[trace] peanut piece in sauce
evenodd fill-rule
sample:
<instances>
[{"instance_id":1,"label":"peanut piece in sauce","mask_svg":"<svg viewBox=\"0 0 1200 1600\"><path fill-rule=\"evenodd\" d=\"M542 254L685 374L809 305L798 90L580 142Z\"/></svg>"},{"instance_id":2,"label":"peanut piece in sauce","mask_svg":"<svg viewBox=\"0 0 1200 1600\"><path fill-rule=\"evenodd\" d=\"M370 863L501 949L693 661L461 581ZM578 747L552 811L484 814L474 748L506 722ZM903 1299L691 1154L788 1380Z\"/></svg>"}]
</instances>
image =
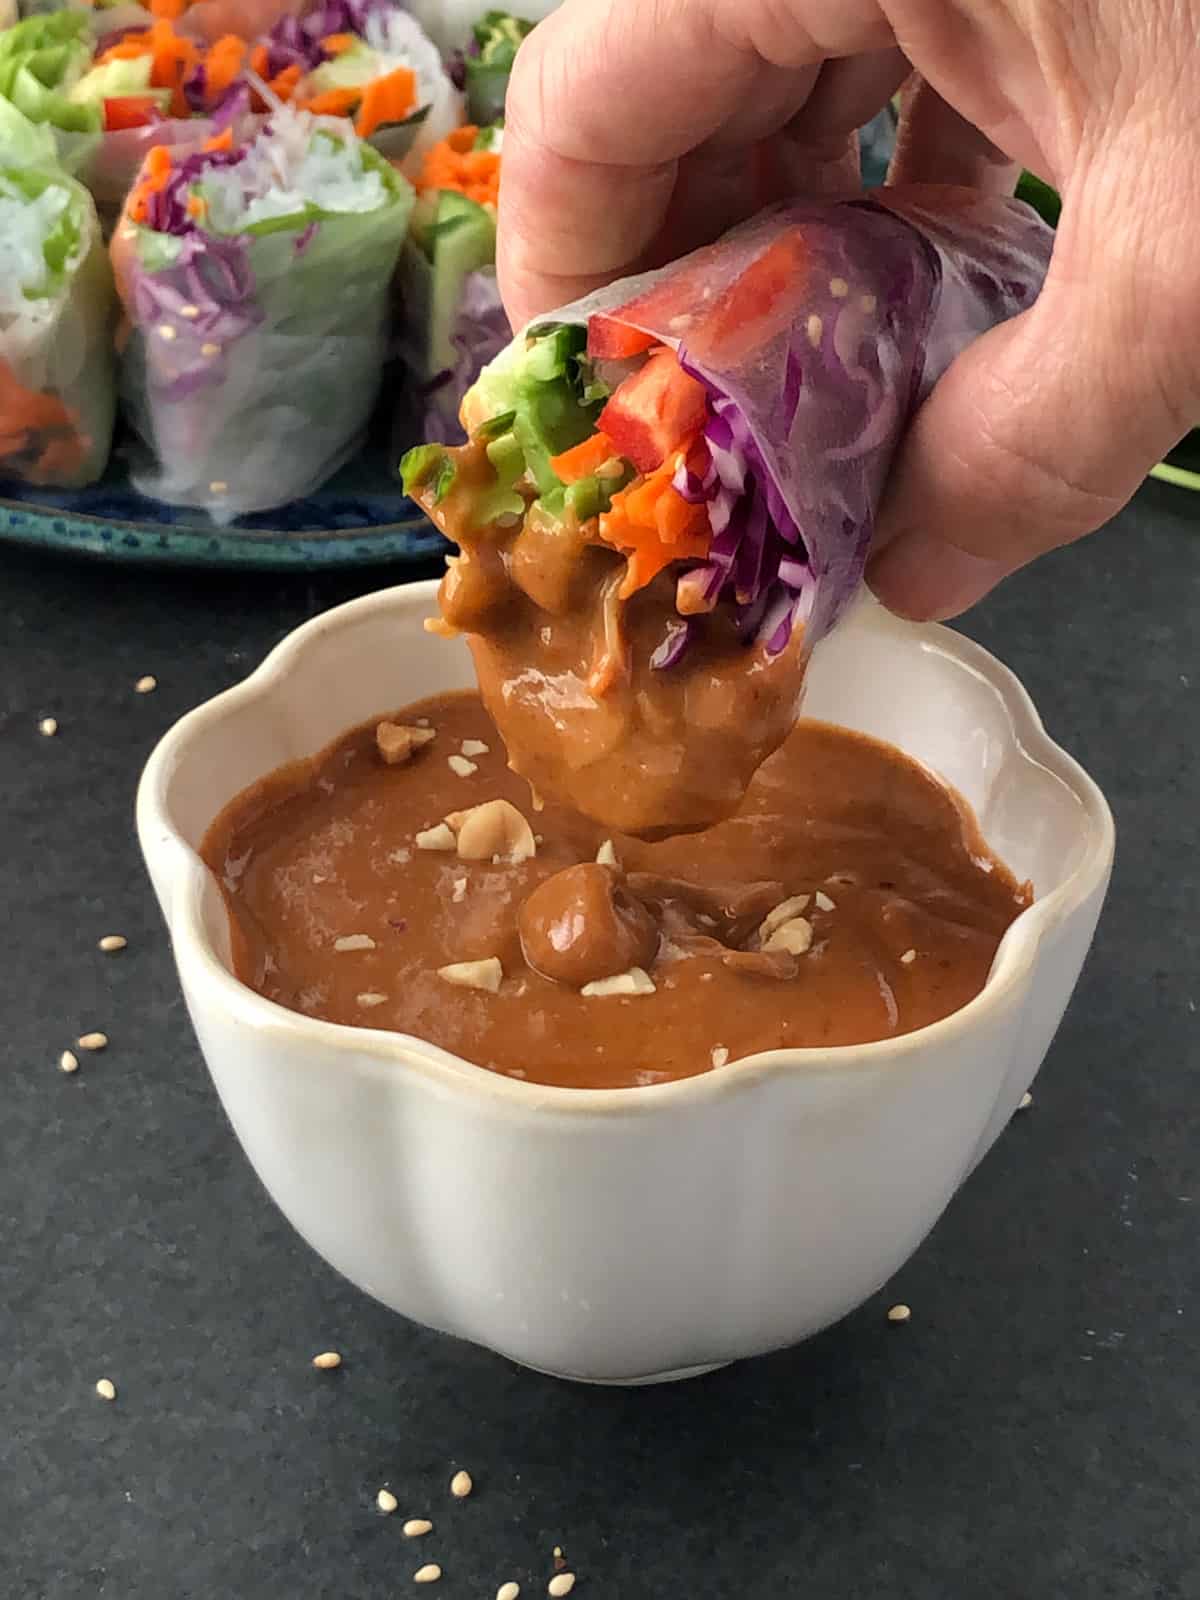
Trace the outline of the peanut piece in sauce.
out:
<instances>
[{"instance_id":1,"label":"peanut piece in sauce","mask_svg":"<svg viewBox=\"0 0 1200 1600\"><path fill-rule=\"evenodd\" d=\"M527 963L547 978L582 990L589 983L651 965L659 947L659 929L649 910L629 892L615 869L592 861L567 868L546 879L523 901L518 918L522 949Z\"/></svg>"}]
</instances>

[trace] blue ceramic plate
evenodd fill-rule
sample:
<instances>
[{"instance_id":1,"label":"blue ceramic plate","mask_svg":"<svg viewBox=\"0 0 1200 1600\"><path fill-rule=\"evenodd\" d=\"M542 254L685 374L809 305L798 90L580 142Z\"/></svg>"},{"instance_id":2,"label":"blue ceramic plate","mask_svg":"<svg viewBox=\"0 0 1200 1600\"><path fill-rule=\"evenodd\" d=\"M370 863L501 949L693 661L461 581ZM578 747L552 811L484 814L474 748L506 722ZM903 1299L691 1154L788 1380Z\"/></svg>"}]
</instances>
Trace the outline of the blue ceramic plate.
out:
<instances>
[{"instance_id":1,"label":"blue ceramic plate","mask_svg":"<svg viewBox=\"0 0 1200 1600\"><path fill-rule=\"evenodd\" d=\"M446 548L443 540L412 501L403 495L393 469L404 444L374 441L314 495L278 510L243 518L230 527L217 527L197 511L172 507L143 497L131 486L120 442L104 479L85 490L56 492L0 482L0 540L83 552L120 561L272 569L344 567L382 562L422 564Z\"/></svg>"}]
</instances>

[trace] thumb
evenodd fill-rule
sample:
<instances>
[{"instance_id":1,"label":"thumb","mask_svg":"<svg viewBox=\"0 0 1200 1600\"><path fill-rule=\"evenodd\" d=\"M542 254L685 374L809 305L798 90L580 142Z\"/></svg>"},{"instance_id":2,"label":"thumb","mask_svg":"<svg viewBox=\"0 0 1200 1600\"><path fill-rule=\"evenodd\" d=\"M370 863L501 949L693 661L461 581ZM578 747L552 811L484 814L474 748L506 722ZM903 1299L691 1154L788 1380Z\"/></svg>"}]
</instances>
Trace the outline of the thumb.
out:
<instances>
[{"instance_id":1,"label":"thumb","mask_svg":"<svg viewBox=\"0 0 1200 1600\"><path fill-rule=\"evenodd\" d=\"M1192 261L1200 250L1200 231L1165 223L1160 236L1151 232L1153 211L1120 204L1121 196L1099 186L1065 209L1042 295L1027 312L983 336L954 361L919 412L902 448L882 509L867 581L883 603L903 616L944 619L968 608L1004 578L1039 555L1097 529L1129 500L1151 467L1200 419L1200 391L1192 359L1199 330Z\"/></svg>"}]
</instances>

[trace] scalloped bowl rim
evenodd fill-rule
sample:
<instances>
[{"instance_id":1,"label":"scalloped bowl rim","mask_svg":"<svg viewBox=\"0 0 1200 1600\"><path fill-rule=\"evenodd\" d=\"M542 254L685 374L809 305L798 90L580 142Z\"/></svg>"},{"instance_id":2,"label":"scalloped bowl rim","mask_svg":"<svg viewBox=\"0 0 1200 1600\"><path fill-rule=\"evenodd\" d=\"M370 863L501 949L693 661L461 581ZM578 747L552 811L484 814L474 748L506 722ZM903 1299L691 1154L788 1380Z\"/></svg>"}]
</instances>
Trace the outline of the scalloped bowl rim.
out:
<instances>
[{"instance_id":1,"label":"scalloped bowl rim","mask_svg":"<svg viewBox=\"0 0 1200 1600\"><path fill-rule=\"evenodd\" d=\"M857 1045L776 1049L741 1057L689 1077L634 1088L590 1089L551 1086L504 1076L412 1035L310 1018L263 997L236 977L218 955L204 926L203 899L213 875L171 820L165 793L185 746L200 731L242 706L269 703L275 687L302 653L333 628L353 627L376 612L433 603L437 580L388 588L329 609L289 632L246 679L187 712L161 739L144 769L137 793L137 827L148 862L167 847L175 857L171 870L183 875L173 889L167 920L178 963L195 979L202 979L228 1016L263 1034L286 1036L289 1046L306 1045L343 1054L345 1067L376 1077L401 1063L447 1088L472 1089L517 1111L637 1115L740 1093L782 1073L839 1073L888 1061L890 1071L901 1070L905 1060L919 1059L929 1043L968 1033L1023 980L1035 964L1043 935L1080 905L1104 880L1114 856L1115 827L1105 796L1086 770L1048 735L1030 695L1016 675L982 646L941 624L903 624L915 640L981 676L998 693L1008 715L1018 756L1058 776L1080 803L1092 828L1089 847L1064 881L1024 911L1006 931L984 988L966 1005L937 1022L897 1037Z\"/></svg>"}]
</instances>

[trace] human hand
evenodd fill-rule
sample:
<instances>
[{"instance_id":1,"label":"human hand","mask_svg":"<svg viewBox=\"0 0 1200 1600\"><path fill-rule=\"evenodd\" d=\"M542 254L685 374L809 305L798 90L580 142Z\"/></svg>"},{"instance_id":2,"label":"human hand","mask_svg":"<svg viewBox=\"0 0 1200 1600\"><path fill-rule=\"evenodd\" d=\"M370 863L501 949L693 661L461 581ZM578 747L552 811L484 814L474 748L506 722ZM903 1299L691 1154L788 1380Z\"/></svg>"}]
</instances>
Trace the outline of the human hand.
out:
<instances>
[{"instance_id":1,"label":"human hand","mask_svg":"<svg viewBox=\"0 0 1200 1600\"><path fill-rule=\"evenodd\" d=\"M508 99L499 249L501 284L515 325L600 283L692 249L783 192L835 192L857 181L851 137L915 67L926 83L910 98L892 180L1010 185L1018 162L1053 183L1064 199L1052 264L1042 295L1029 311L983 336L952 364L917 417L895 464L867 577L883 601L907 616L945 617L965 608L1030 559L1099 527L1130 497L1148 470L1200 417L1200 148L1191 65L1200 31L1200 0L990 0L591 0L570 0L532 35L519 56Z\"/></svg>"}]
</instances>

